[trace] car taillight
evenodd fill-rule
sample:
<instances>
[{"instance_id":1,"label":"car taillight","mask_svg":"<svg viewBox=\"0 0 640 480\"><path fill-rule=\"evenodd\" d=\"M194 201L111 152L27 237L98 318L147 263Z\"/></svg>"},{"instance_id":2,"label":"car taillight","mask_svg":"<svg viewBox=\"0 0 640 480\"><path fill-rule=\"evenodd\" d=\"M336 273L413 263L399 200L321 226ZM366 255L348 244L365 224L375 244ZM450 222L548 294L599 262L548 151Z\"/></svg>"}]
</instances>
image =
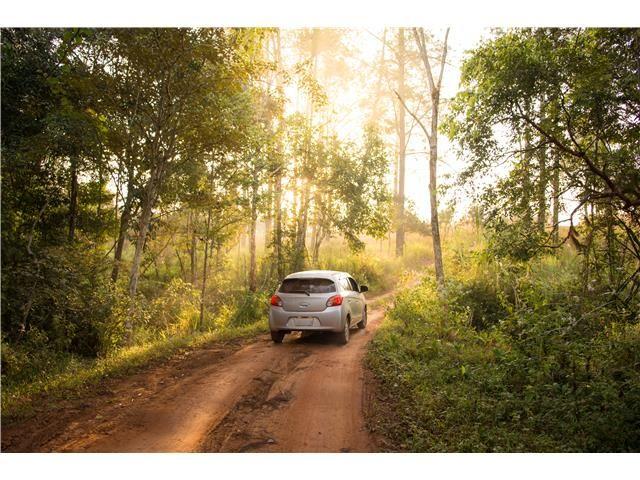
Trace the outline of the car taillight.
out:
<instances>
[{"instance_id":1,"label":"car taillight","mask_svg":"<svg viewBox=\"0 0 640 480\"><path fill-rule=\"evenodd\" d=\"M282 301L280 297L276 295L274 295L271 297L270 304L273 306L282 306Z\"/></svg>"},{"instance_id":2,"label":"car taillight","mask_svg":"<svg viewBox=\"0 0 640 480\"><path fill-rule=\"evenodd\" d=\"M327 303L326 301L326 306L330 307L333 306L337 306L342 305L343 299L344 298L340 295L335 295L328 299Z\"/></svg>"}]
</instances>

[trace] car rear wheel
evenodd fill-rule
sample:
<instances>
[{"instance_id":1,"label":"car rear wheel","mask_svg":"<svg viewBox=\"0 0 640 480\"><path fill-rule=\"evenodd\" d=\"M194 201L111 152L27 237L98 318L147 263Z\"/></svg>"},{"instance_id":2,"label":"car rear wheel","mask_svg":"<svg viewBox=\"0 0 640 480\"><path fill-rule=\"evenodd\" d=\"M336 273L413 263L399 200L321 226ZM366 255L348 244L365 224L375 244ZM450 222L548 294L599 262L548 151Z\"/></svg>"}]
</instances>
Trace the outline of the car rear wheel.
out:
<instances>
[{"instance_id":1,"label":"car rear wheel","mask_svg":"<svg viewBox=\"0 0 640 480\"><path fill-rule=\"evenodd\" d=\"M367 315L367 310L366 306L365 306L362 319L357 325L359 329L365 329L367 324L367 319L368 313Z\"/></svg>"},{"instance_id":2,"label":"car rear wheel","mask_svg":"<svg viewBox=\"0 0 640 480\"><path fill-rule=\"evenodd\" d=\"M279 331L271 331L271 337L274 343L282 343L285 335L285 332Z\"/></svg>"},{"instance_id":3,"label":"car rear wheel","mask_svg":"<svg viewBox=\"0 0 640 480\"><path fill-rule=\"evenodd\" d=\"M349 342L350 334L350 319L351 318L347 317L343 330L339 335L339 343L343 345L347 344Z\"/></svg>"}]
</instances>

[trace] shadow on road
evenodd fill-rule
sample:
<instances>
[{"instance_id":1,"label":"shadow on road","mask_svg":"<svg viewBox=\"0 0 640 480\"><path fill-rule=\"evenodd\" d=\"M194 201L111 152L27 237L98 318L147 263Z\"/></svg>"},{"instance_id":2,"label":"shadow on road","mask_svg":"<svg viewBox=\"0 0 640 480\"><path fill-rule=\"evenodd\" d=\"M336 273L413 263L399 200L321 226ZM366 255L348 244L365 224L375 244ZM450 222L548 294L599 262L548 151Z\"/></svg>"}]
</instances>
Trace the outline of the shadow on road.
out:
<instances>
[{"instance_id":1,"label":"shadow on road","mask_svg":"<svg viewBox=\"0 0 640 480\"><path fill-rule=\"evenodd\" d=\"M319 332L296 332L286 336L284 342L285 343L291 343L299 345L305 344L312 345L323 345L340 347L344 346L339 344L339 335L335 333ZM350 333L351 341L352 341L362 335L364 331L359 329L352 329ZM345 346L348 347L349 343Z\"/></svg>"}]
</instances>

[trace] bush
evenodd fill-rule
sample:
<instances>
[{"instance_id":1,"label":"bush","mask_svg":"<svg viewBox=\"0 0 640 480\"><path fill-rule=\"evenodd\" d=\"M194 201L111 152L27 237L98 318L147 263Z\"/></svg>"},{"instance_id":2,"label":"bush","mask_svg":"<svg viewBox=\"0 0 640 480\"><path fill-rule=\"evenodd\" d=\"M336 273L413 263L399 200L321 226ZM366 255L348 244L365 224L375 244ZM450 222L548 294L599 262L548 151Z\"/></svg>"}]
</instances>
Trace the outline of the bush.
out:
<instances>
[{"instance_id":1,"label":"bush","mask_svg":"<svg viewBox=\"0 0 640 480\"><path fill-rule=\"evenodd\" d=\"M404 252L402 259L403 265L407 268L417 270L419 270L433 260L433 256L432 241L430 237L423 237L415 240L410 240L406 242Z\"/></svg>"},{"instance_id":2,"label":"bush","mask_svg":"<svg viewBox=\"0 0 640 480\"><path fill-rule=\"evenodd\" d=\"M49 346L47 335L33 327L20 344L9 343L3 340L1 347L2 369L2 381L3 389L9 389L18 384L35 381L55 372L61 372L71 364L83 362L81 357L64 352L56 351Z\"/></svg>"},{"instance_id":3,"label":"bush","mask_svg":"<svg viewBox=\"0 0 640 480\"><path fill-rule=\"evenodd\" d=\"M375 407L395 413L391 418L380 415L372 420L399 450L422 451L637 451L640 447L640 327L637 317L629 322L629 316L599 295L584 295L581 290L580 271L567 255L562 255L523 265L487 264L476 258L473 267L451 273L447 288L438 294L432 281L425 281L418 287L399 296L384 325L370 346L367 362L379 381L381 398L388 404Z\"/></svg>"},{"instance_id":4,"label":"bush","mask_svg":"<svg viewBox=\"0 0 640 480\"><path fill-rule=\"evenodd\" d=\"M230 295L230 301L220 307L213 322L214 328L233 328L248 325L260 321L265 320L268 316L270 294L265 292L236 292L235 295Z\"/></svg>"},{"instance_id":5,"label":"bush","mask_svg":"<svg viewBox=\"0 0 640 480\"><path fill-rule=\"evenodd\" d=\"M399 261L392 259L382 259L374 257L365 252L351 253L347 255L335 256L331 256L325 259L321 259L321 268L330 270L345 271L351 274L359 284L367 285L372 292L377 293L381 293L389 290L393 288L397 282L397 276L401 270Z\"/></svg>"},{"instance_id":6,"label":"bush","mask_svg":"<svg viewBox=\"0 0 640 480\"><path fill-rule=\"evenodd\" d=\"M446 290L445 297L450 308L455 311L466 314L471 325L478 330L484 330L494 325L507 316L507 310L501 300L499 293L494 286L487 282L480 280L474 280L467 282L462 282L455 279L448 279L446 285Z\"/></svg>"},{"instance_id":7,"label":"bush","mask_svg":"<svg viewBox=\"0 0 640 480\"><path fill-rule=\"evenodd\" d=\"M198 327L200 311L200 293L190 284L178 278L174 278L169 282L164 291L151 301L145 317L145 323L148 328L152 329L154 333L168 336L192 332Z\"/></svg>"},{"instance_id":8,"label":"bush","mask_svg":"<svg viewBox=\"0 0 640 480\"><path fill-rule=\"evenodd\" d=\"M50 247L39 252L37 258L25 260L8 271L3 268L2 297L2 310L3 333L7 341L27 344L36 336L50 349L94 358L104 351L103 338L108 329L113 306L118 303L118 293L105 274L110 266L103 255L89 246L80 245L75 247Z\"/></svg>"}]
</instances>

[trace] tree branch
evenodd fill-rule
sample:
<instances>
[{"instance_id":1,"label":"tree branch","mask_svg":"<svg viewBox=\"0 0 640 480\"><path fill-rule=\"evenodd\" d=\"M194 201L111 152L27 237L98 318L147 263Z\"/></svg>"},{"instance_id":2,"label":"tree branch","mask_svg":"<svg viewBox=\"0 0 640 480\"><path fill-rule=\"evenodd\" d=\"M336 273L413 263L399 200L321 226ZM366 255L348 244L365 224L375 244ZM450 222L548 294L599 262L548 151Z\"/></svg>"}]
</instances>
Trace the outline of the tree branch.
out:
<instances>
[{"instance_id":1,"label":"tree branch","mask_svg":"<svg viewBox=\"0 0 640 480\"><path fill-rule=\"evenodd\" d=\"M426 128L422 122L414 113L414 112L409 109L404 101L397 91L394 88L394 92L404 108L415 120L420 126L424 132L428 139L430 143L431 141L431 137L428 130Z\"/></svg>"},{"instance_id":2,"label":"tree branch","mask_svg":"<svg viewBox=\"0 0 640 480\"><path fill-rule=\"evenodd\" d=\"M633 201L617 187L613 180L600 169L587 155L584 151L571 149L565 145L544 129L527 115L522 110L519 104L515 104L520 113L518 116L542 135L546 137L552 143L562 151L583 160L586 164L589 170L604 181L612 193L622 201L627 211L631 210L634 207L640 205L640 199ZM572 141L579 146L575 140L571 131L568 133L572 137Z\"/></svg>"},{"instance_id":3,"label":"tree branch","mask_svg":"<svg viewBox=\"0 0 640 480\"><path fill-rule=\"evenodd\" d=\"M450 29L449 26L446 30L444 39L443 44L443 50L441 60L440 70L439 75L437 87L438 91L440 91L446 59L447 55L447 51L448 39Z\"/></svg>"},{"instance_id":4,"label":"tree branch","mask_svg":"<svg viewBox=\"0 0 640 480\"><path fill-rule=\"evenodd\" d=\"M426 42L424 36L424 30L421 28L414 28L412 29L416 43L420 51L421 57L426 70L431 93L436 92L436 89L428 56L426 49Z\"/></svg>"}]
</instances>

